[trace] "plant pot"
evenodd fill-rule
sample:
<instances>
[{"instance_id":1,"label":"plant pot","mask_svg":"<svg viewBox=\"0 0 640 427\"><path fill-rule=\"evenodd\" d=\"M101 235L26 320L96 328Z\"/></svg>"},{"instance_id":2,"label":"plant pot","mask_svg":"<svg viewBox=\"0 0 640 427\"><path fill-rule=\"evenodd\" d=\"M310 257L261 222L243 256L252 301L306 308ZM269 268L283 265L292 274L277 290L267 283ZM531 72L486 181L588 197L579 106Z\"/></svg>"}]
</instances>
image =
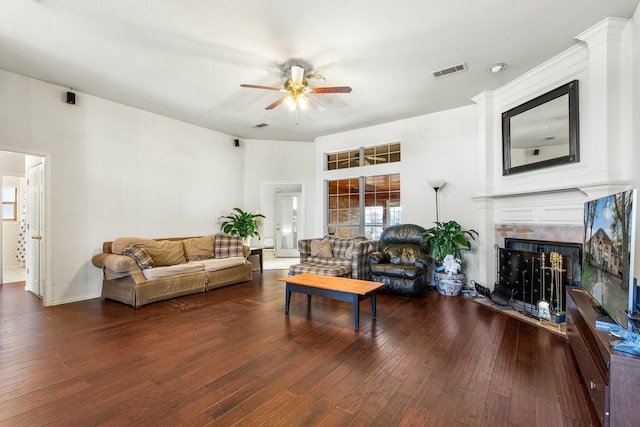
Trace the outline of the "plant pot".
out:
<instances>
[{"instance_id":1,"label":"plant pot","mask_svg":"<svg viewBox=\"0 0 640 427\"><path fill-rule=\"evenodd\" d=\"M249 246L250 248L251 236L247 236L249 237L242 238L243 245Z\"/></svg>"},{"instance_id":2,"label":"plant pot","mask_svg":"<svg viewBox=\"0 0 640 427\"><path fill-rule=\"evenodd\" d=\"M442 272L434 272L433 278L435 287L440 294L448 296L458 296L460 293L464 283L465 279L465 275L461 273L459 274L454 274L450 275L446 273Z\"/></svg>"}]
</instances>

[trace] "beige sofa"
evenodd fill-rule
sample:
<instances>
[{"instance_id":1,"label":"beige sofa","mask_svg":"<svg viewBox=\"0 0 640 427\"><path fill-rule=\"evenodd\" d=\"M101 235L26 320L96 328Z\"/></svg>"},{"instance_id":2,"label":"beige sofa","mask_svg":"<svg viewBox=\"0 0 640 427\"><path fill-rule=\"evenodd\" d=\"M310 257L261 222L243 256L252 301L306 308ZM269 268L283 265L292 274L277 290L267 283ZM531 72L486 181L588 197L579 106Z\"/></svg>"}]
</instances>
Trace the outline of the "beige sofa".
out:
<instances>
[{"instance_id":1,"label":"beige sofa","mask_svg":"<svg viewBox=\"0 0 640 427\"><path fill-rule=\"evenodd\" d=\"M137 307L150 303L248 281L252 279L252 264L246 260L251 251L249 247L242 245L241 239L223 234L217 234L201 237L152 239L132 237L124 237L103 244L103 252L94 256L91 263L103 271L102 297L114 300Z\"/></svg>"}]
</instances>

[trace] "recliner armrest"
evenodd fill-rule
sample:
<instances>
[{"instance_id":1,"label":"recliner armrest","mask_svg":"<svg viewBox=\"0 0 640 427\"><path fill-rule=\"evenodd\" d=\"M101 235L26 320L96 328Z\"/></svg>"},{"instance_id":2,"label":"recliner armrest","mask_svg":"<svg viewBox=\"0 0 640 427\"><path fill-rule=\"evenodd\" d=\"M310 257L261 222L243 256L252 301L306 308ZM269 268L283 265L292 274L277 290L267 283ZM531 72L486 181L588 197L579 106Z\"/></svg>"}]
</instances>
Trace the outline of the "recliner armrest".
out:
<instances>
[{"instance_id":1,"label":"recliner armrest","mask_svg":"<svg viewBox=\"0 0 640 427\"><path fill-rule=\"evenodd\" d=\"M428 255L424 255L417 258L416 257L415 265L425 270L430 266L433 261L432 257Z\"/></svg>"},{"instance_id":2,"label":"recliner armrest","mask_svg":"<svg viewBox=\"0 0 640 427\"><path fill-rule=\"evenodd\" d=\"M374 264L378 264L389 263L389 256L381 252L376 251L371 253L370 253L369 257L370 263Z\"/></svg>"}]
</instances>

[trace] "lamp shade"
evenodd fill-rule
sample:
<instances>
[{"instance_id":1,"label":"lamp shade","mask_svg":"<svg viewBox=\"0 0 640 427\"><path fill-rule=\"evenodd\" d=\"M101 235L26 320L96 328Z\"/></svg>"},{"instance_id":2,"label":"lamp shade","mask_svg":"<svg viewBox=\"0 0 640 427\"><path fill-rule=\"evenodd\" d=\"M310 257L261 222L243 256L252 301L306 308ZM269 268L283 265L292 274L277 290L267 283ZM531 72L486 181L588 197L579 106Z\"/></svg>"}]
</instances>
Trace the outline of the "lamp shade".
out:
<instances>
[{"instance_id":1,"label":"lamp shade","mask_svg":"<svg viewBox=\"0 0 640 427\"><path fill-rule=\"evenodd\" d=\"M442 179L431 179L427 181L429 186L433 188L433 189L437 191L437 190L445 185L445 181Z\"/></svg>"}]
</instances>

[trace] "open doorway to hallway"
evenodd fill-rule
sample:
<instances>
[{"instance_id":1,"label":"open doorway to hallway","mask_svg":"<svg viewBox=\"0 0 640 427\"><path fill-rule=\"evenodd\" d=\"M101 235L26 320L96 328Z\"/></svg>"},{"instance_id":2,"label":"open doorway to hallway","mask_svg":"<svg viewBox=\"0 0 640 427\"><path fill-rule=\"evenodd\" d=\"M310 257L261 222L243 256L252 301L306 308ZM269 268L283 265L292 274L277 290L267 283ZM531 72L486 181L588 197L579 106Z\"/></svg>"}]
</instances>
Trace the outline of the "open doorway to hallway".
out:
<instances>
[{"instance_id":1,"label":"open doorway to hallway","mask_svg":"<svg viewBox=\"0 0 640 427\"><path fill-rule=\"evenodd\" d=\"M266 253L271 253L272 257L285 258L294 258L299 256L298 249L298 239L304 236L305 224L304 206L305 202L305 190L303 182L291 181L271 181L262 183L261 213L265 215L262 226L261 233L263 238L261 242Z\"/></svg>"},{"instance_id":2,"label":"open doorway to hallway","mask_svg":"<svg viewBox=\"0 0 640 427\"><path fill-rule=\"evenodd\" d=\"M40 202L40 195L30 198L30 188L28 178L28 174L36 164L43 171L44 158L16 152L0 151L0 174L2 182L2 208L3 219L0 231L0 242L2 247L1 268L2 283L26 282L29 277L27 273L34 270L38 270L35 276L40 283L40 257L41 239L35 240L29 234L29 224L34 217L34 212L39 214L40 210L37 206L43 206ZM34 291L37 295L42 296L42 292ZM36 208L32 206L37 202ZM38 263L33 263L34 258ZM27 289L32 290L28 285Z\"/></svg>"},{"instance_id":3,"label":"open doorway to hallway","mask_svg":"<svg viewBox=\"0 0 640 427\"><path fill-rule=\"evenodd\" d=\"M0 169L2 184L2 229L0 234L2 243L2 283L22 282L26 280L26 254L27 250L26 231L26 220L27 182L25 168L25 155L20 153L6 152L0 152Z\"/></svg>"}]
</instances>

